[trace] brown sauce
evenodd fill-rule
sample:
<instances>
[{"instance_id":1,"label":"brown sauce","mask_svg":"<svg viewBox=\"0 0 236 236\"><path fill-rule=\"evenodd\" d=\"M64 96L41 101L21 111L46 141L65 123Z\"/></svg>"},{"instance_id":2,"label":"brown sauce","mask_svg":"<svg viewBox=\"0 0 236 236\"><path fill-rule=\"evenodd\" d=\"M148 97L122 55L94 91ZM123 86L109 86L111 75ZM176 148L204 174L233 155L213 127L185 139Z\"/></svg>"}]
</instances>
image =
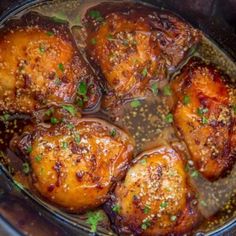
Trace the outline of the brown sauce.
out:
<instances>
[{"instance_id":1,"label":"brown sauce","mask_svg":"<svg viewBox=\"0 0 236 236\"><path fill-rule=\"evenodd\" d=\"M160 85L154 96L150 98L139 99L139 105L132 105L132 101L128 101L121 107L116 115L110 113L102 110L97 113L91 114L89 116L102 118L113 123L132 134L136 142L136 146L135 155L154 147L165 140L180 148L188 155L185 145L179 141L175 134L173 127L164 120L169 111L172 103L171 98L164 96L159 89ZM199 194L198 198L200 203L199 206L201 212L205 218L204 222L199 227L195 232L207 232L212 231L228 222L236 216L236 165L227 177L218 180L214 182L210 182L195 174L193 164L190 160L187 167L193 182L197 189ZM13 136L22 132L23 127L30 122L30 117L24 115L1 113L0 132L1 136L0 141L0 159L15 179L25 185L21 175L23 162L20 157L9 150L9 143ZM44 15L55 16L61 19L69 21L73 33L77 39L78 35L83 36L82 31L81 20L88 7L90 7L96 3L94 2L87 3L86 1L72 0L68 1L55 1L52 3L47 3L27 9L27 11L37 11ZM232 78L236 79L236 66L225 53L220 50L213 42L204 36L200 46L194 54L209 62L213 63ZM79 224L86 228L90 227L86 222L86 215L75 215L64 213L52 206L48 208L62 215L73 224ZM104 220L99 228L103 234L113 234L109 227L109 222L104 213ZM84 46L82 40L77 40L77 44L82 51ZM49 204L37 198L39 202L45 206ZM17 17L25 13L25 11L20 13Z\"/></svg>"}]
</instances>

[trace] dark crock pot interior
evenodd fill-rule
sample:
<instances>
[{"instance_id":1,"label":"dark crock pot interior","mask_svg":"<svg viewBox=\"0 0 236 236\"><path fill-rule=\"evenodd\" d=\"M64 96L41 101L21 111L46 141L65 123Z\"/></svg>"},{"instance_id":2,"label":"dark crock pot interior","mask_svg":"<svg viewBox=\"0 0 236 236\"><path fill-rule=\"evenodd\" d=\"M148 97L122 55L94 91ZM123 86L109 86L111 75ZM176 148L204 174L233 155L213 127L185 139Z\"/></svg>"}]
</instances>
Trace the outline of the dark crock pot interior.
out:
<instances>
[{"instance_id":1,"label":"dark crock pot interior","mask_svg":"<svg viewBox=\"0 0 236 236\"><path fill-rule=\"evenodd\" d=\"M88 235L89 232L77 225L71 225L59 216L52 215L47 209L42 207L19 189L15 188L6 171L2 168L0 171L0 236L11 235L25 235L23 234L36 235ZM236 0L194 0L147 0L146 2L174 11L198 28L211 38L231 57L234 62L236 61ZM35 2L43 2L41 1L17 0L0 0L0 21L4 20L9 14L13 14L26 6L33 4ZM209 233L208 235L236 235L236 219L233 219L221 228Z\"/></svg>"}]
</instances>

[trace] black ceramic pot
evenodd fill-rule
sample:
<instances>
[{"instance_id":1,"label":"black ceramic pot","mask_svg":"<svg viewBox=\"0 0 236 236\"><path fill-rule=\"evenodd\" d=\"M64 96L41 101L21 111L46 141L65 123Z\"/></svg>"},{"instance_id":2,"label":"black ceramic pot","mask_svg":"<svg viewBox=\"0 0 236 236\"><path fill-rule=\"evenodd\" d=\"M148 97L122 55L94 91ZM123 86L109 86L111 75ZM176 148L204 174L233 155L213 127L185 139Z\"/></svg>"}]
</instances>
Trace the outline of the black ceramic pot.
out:
<instances>
[{"instance_id":1,"label":"black ceramic pot","mask_svg":"<svg viewBox=\"0 0 236 236\"><path fill-rule=\"evenodd\" d=\"M52 214L53 210L41 206L32 198L19 188L16 188L4 168L0 168L0 236L12 235L10 236L21 235L46 236L82 235L89 235L88 229L82 225L76 223L64 218L59 214ZM236 61L236 0L161 0L147 0L148 3L169 9L177 13L202 31L212 39L231 57L234 62ZM0 25L9 17L32 5L44 2L40 0L0 0ZM232 219L229 222L220 228L206 234L199 233L199 235L210 235L214 236L227 235L231 236L236 235L236 219ZM103 232L97 233L104 236Z\"/></svg>"}]
</instances>

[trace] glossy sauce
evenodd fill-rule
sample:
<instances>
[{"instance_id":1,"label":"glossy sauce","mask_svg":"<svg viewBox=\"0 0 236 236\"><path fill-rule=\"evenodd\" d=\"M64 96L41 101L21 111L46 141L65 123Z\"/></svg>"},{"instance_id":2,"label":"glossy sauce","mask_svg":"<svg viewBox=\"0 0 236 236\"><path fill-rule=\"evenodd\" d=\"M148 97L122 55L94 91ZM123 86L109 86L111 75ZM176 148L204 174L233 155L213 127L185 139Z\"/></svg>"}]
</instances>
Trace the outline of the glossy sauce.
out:
<instances>
[{"instance_id":1,"label":"glossy sauce","mask_svg":"<svg viewBox=\"0 0 236 236\"><path fill-rule=\"evenodd\" d=\"M115 114L110 111L101 110L84 116L101 118L111 122L132 134L136 142L135 155L161 144L168 142L182 151L188 159L189 154L184 143L179 141L171 124L166 121L166 117L169 113L173 103L171 95L166 95L163 89L170 78L167 78L159 84L151 97L145 97L141 99L127 100L123 105L118 107ZM198 191L199 207L202 214L205 218L204 222L199 227L195 232L209 232L223 225L231 219L236 216L236 165L228 176L214 182L210 182L200 176L194 168L191 160L189 160L185 170L191 175L191 180ZM99 1L90 2L75 0L69 1L56 1L27 9L27 11L37 11L43 15L54 16L60 19L69 21L73 35L77 40L76 42L82 53L84 53L84 43L83 45L84 30L81 24L81 20L87 9ZM5 165L16 180L25 184L24 178L22 174L22 166L23 162L20 157L16 159L16 155L9 150L9 142L15 133L21 133L24 125L30 123L30 118L27 116L6 113L1 115L0 128L1 137L0 141L1 157L1 162ZM192 54L200 57L207 62L211 62L224 71L232 78L236 78L236 66L213 42L206 37L203 37L200 47ZM78 223L87 228L89 227L86 222L86 215L72 215L63 212L50 206L51 210L62 215L72 223ZM104 220L99 228L103 234L114 234L109 227L109 223L107 218L103 212ZM42 204L48 207L48 204L39 199L37 200ZM26 12L22 12L16 17L20 16Z\"/></svg>"}]
</instances>

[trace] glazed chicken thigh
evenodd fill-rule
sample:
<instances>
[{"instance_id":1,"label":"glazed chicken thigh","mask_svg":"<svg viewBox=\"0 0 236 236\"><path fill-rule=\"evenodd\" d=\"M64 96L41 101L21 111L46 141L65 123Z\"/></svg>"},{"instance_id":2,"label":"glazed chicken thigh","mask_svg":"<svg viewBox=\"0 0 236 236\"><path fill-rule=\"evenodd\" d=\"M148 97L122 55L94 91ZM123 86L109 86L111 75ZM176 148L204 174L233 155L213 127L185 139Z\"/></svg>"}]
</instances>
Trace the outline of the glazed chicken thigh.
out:
<instances>
[{"instance_id":1,"label":"glazed chicken thigh","mask_svg":"<svg viewBox=\"0 0 236 236\"><path fill-rule=\"evenodd\" d=\"M192 204L194 197L194 192L188 183L188 178L184 170L185 166L183 161L178 153L170 147L166 146L162 146L153 150L145 152L138 156L129 170L123 182L119 183L116 188L111 202L108 203L107 209L113 220L117 231L122 235L170 235L181 235L192 228L197 222L199 217L196 205Z\"/></svg>"},{"instance_id":2,"label":"glazed chicken thigh","mask_svg":"<svg viewBox=\"0 0 236 236\"><path fill-rule=\"evenodd\" d=\"M40 125L28 128L22 135L18 142L18 146L28 159L31 167L32 185L42 196L59 206L69 211L78 212L82 212L97 207L106 201L113 186L124 174L127 167L131 159L134 145L133 141L127 134L116 127L102 120L90 118L74 119L74 123L64 124L64 123L40 127Z\"/></svg>"},{"instance_id":3,"label":"glazed chicken thigh","mask_svg":"<svg viewBox=\"0 0 236 236\"><path fill-rule=\"evenodd\" d=\"M78 103L82 108L89 109L93 109L98 103L100 99L100 89L90 68L84 61L75 44L67 24L54 22L51 18L44 17L36 13L30 13L17 20L13 20L6 25L1 31L0 40L0 110L6 110L10 112L20 112L31 113L36 110L49 105L59 105L67 103ZM82 92L78 91L79 86L86 87Z\"/></svg>"},{"instance_id":4,"label":"glazed chicken thigh","mask_svg":"<svg viewBox=\"0 0 236 236\"><path fill-rule=\"evenodd\" d=\"M213 66L207 65L198 59L192 59L183 69L181 73L177 77L172 84L173 89L177 97L177 104L174 110L174 123L180 133L180 135L186 143L191 155L191 157L194 162L195 166L206 179L213 180L219 178L226 170L231 168L236 159L235 153L236 149L236 131L234 105L236 101L235 98L235 89L230 87L222 74L215 68Z\"/></svg>"},{"instance_id":5,"label":"glazed chicken thigh","mask_svg":"<svg viewBox=\"0 0 236 236\"><path fill-rule=\"evenodd\" d=\"M151 83L162 80L167 78L168 74L174 72L178 66L185 58L191 48L196 45L199 40L200 36L198 32L185 22L167 11L153 10L153 8L145 7L142 5L128 3L124 6L118 3L116 4L103 3L88 10L84 21L88 33L87 42L87 53L92 61L94 61L101 70L107 83L109 91L113 91L118 97L133 97L143 95L145 90L151 90Z\"/></svg>"}]
</instances>

